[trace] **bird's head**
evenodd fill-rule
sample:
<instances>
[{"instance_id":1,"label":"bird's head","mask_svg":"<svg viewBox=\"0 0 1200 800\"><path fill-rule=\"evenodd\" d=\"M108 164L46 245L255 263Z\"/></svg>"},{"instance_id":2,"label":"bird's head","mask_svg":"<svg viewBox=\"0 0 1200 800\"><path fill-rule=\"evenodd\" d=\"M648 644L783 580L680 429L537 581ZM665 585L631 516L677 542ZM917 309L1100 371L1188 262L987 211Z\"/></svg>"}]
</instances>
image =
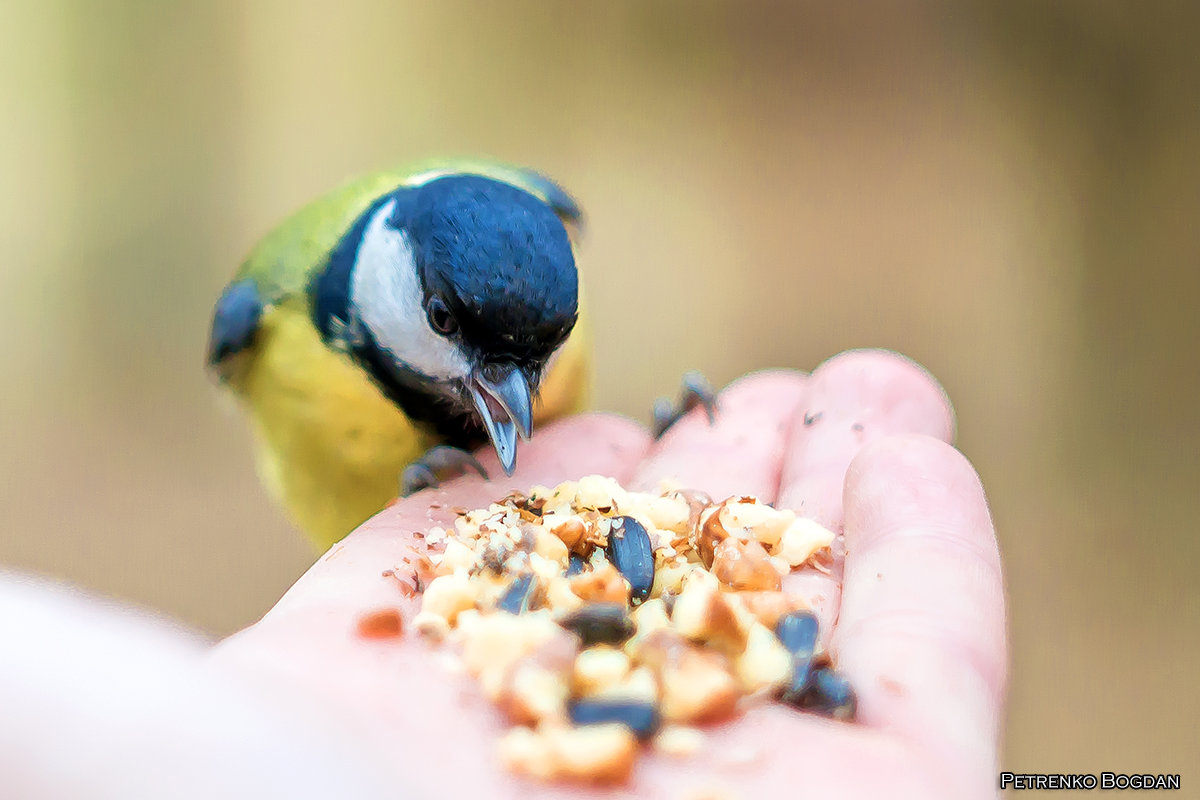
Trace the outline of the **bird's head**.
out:
<instances>
[{"instance_id":1,"label":"bird's head","mask_svg":"<svg viewBox=\"0 0 1200 800\"><path fill-rule=\"evenodd\" d=\"M418 186L402 188L380 200L359 222L360 233L345 291L349 314L366 336L371 360L380 362L389 379L436 402L440 413L475 415L491 441L506 472L513 470L518 435L528 439L532 425L532 405L544 370L575 324L578 307L578 279L569 235L554 206L511 184L475 175L457 174L436 178Z\"/></svg>"}]
</instances>

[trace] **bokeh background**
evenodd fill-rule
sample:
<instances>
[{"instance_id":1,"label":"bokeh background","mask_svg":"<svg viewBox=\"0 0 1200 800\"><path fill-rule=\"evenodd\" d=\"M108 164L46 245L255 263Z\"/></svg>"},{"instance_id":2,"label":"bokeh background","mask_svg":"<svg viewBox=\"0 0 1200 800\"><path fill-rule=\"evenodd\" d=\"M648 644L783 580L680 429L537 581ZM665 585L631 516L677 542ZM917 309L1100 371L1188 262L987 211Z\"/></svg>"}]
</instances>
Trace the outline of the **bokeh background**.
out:
<instances>
[{"instance_id":1,"label":"bokeh background","mask_svg":"<svg viewBox=\"0 0 1200 800\"><path fill-rule=\"evenodd\" d=\"M805 5L762 2L469 3L119 2L5 0L0 6L0 475L3 482L0 564L44 573L167 612L218 636L253 621L314 559L256 484L246 426L216 392L201 367L212 300L255 240L296 207L355 174L437 154L484 154L535 166L564 182L590 214L584 254L596 324L598 404L641 417L685 368L699 367L721 383L755 367L811 367L844 348L881 345L908 353L940 377L958 407L961 444L988 485L1009 578L1013 673L1004 767L1021 772L1188 772L1196 753L1200 596L1196 583L1200 473L1200 139L1200 6L1181 3L1013 0L967 3Z\"/></svg>"}]
</instances>

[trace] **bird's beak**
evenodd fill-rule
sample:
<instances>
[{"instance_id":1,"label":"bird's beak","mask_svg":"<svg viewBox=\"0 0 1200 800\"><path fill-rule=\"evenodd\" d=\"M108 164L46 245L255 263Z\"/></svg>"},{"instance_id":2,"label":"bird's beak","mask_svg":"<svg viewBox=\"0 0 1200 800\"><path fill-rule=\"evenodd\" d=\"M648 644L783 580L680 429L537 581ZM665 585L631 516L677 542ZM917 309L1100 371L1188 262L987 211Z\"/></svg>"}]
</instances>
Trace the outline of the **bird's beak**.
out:
<instances>
[{"instance_id":1,"label":"bird's beak","mask_svg":"<svg viewBox=\"0 0 1200 800\"><path fill-rule=\"evenodd\" d=\"M511 365L497 365L493 364L474 370L467 386L506 475L511 475L515 467L517 439L518 434L524 439L530 438L532 427L532 402L530 382L518 367Z\"/></svg>"}]
</instances>

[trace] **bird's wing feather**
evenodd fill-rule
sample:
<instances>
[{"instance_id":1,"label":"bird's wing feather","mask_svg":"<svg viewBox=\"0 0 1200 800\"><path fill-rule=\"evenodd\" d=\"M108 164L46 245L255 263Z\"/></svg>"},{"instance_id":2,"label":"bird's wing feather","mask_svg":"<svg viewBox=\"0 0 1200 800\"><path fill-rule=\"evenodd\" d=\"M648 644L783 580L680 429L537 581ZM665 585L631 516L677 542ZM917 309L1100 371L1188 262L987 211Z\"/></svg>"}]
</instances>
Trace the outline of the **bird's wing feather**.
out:
<instances>
[{"instance_id":1,"label":"bird's wing feather","mask_svg":"<svg viewBox=\"0 0 1200 800\"><path fill-rule=\"evenodd\" d=\"M408 171L394 171L377 174L351 182L305 206L279 225L256 246L224 291L216 306L210 336L208 363L223 379L237 383L237 354L253 350L264 315L290 298L302 295L306 290L313 274L353 221L379 196L400 186Z\"/></svg>"},{"instance_id":2,"label":"bird's wing feather","mask_svg":"<svg viewBox=\"0 0 1200 800\"><path fill-rule=\"evenodd\" d=\"M210 336L207 360L210 367L219 369L223 363L252 344L263 312L263 304L256 285L253 281L244 279L231 283L223 292L216 305Z\"/></svg>"},{"instance_id":3,"label":"bird's wing feather","mask_svg":"<svg viewBox=\"0 0 1200 800\"><path fill-rule=\"evenodd\" d=\"M305 292L313 274L324 262L328 254L354 222L380 196L397 188L405 182L407 171L388 171L374 174L351 182L315 200L293 214L269 233L253 250L238 272L236 279L249 278L255 282L266 303L274 304L287 297Z\"/></svg>"}]
</instances>

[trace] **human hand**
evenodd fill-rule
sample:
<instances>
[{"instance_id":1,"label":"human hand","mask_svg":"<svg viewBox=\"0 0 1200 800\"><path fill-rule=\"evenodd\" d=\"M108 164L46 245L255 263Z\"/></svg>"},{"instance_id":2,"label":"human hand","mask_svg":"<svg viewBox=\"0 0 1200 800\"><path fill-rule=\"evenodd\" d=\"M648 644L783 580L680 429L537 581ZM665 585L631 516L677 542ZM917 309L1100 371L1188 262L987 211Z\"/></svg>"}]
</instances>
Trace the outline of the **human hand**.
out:
<instances>
[{"instance_id":1,"label":"human hand","mask_svg":"<svg viewBox=\"0 0 1200 800\"><path fill-rule=\"evenodd\" d=\"M405 598L389 572L421 544L411 532L452 523L454 507L481 507L510 491L596 473L613 476L633 489L651 489L664 477L719 498L751 493L846 534L831 576L807 570L790 576L786 588L809 597L840 670L849 677L859 696L857 724L836 723L775 704L756 707L740 718L708 729L702 752L684 760L651 753L638 762L631 785L616 791L644 797L679 797L719 787L746 797L795 796L964 798L995 796L995 769L1006 672L1005 611L998 551L982 488L970 464L947 443L953 436L953 414L939 386L917 366L890 354L862 350L837 356L810 375L774 371L746 377L722 393L717 423L711 429L698 411L681 421L657 444L628 419L589 414L549 426L523 447L516 475L493 482L467 477L396 503L330 550L260 622L223 643L212 654L211 667L286 704L306 704L336 733L391 775L406 796L612 796L612 790L531 784L499 770L493 751L504 722L469 679L450 672L432 649L411 631L396 639L367 640L355 633L359 618L380 608L396 608L410 621L420 601Z\"/></svg>"}]
</instances>

